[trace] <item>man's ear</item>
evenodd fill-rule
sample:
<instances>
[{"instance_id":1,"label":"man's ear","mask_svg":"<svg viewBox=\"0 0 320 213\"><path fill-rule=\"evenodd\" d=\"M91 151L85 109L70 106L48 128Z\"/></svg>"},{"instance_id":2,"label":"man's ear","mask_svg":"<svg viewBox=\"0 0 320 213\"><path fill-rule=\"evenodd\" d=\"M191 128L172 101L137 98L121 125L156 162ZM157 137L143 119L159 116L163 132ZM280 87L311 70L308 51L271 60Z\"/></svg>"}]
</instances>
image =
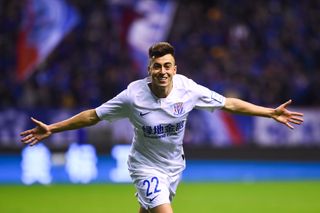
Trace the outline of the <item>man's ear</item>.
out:
<instances>
[{"instance_id":1,"label":"man's ear","mask_svg":"<svg viewBox=\"0 0 320 213\"><path fill-rule=\"evenodd\" d=\"M149 65L147 69L148 75L149 77L151 74L150 69L151 69Z\"/></svg>"},{"instance_id":2,"label":"man's ear","mask_svg":"<svg viewBox=\"0 0 320 213\"><path fill-rule=\"evenodd\" d=\"M175 71L174 74L178 73L177 72L177 65L174 66Z\"/></svg>"}]
</instances>

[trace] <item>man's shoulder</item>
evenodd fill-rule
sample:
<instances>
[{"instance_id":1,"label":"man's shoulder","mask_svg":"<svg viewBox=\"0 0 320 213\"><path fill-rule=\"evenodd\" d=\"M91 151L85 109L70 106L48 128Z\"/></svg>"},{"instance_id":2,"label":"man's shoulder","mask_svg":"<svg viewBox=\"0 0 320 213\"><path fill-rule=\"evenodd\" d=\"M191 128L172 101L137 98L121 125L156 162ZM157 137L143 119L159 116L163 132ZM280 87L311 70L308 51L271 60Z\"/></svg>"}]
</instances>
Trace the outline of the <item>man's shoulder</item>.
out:
<instances>
[{"instance_id":1,"label":"man's shoulder","mask_svg":"<svg viewBox=\"0 0 320 213\"><path fill-rule=\"evenodd\" d=\"M174 79L176 79L182 81L189 80L189 78L184 75L180 74L176 74L175 76L174 74Z\"/></svg>"},{"instance_id":2,"label":"man's shoulder","mask_svg":"<svg viewBox=\"0 0 320 213\"><path fill-rule=\"evenodd\" d=\"M192 88L194 81L191 79L181 74L176 74L174 77L174 85L175 83L176 87L181 88L192 89Z\"/></svg>"},{"instance_id":3,"label":"man's shoulder","mask_svg":"<svg viewBox=\"0 0 320 213\"><path fill-rule=\"evenodd\" d=\"M141 79L131 82L127 87L127 94L130 99L134 99L138 98L139 99L148 95L148 88L147 86L148 82L148 78L143 78L145 79Z\"/></svg>"},{"instance_id":4,"label":"man's shoulder","mask_svg":"<svg viewBox=\"0 0 320 213\"><path fill-rule=\"evenodd\" d=\"M138 89L141 90L144 86L145 85L147 84L147 78L142 78L144 79L139 79L131 82L127 87L127 90L132 91L132 90L135 91Z\"/></svg>"}]
</instances>

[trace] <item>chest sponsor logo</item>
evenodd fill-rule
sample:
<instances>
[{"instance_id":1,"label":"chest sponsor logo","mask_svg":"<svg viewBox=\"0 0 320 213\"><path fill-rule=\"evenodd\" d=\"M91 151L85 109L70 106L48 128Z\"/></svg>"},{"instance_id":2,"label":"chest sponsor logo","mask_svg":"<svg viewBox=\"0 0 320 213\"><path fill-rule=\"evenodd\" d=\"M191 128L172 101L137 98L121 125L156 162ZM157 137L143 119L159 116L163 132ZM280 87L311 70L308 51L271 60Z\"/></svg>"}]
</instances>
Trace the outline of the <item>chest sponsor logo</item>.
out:
<instances>
[{"instance_id":1,"label":"chest sponsor logo","mask_svg":"<svg viewBox=\"0 0 320 213\"><path fill-rule=\"evenodd\" d=\"M184 111L183 102L177 102L179 103L175 103L173 106L173 114L176 115L180 115L184 113Z\"/></svg>"},{"instance_id":2,"label":"chest sponsor logo","mask_svg":"<svg viewBox=\"0 0 320 213\"><path fill-rule=\"evenodd\" d=\"M142 130L144 134L145 137L154 138L160 138L174 135L178 135L184 129L185 125L185 121L180 121L180 122L172 124L161 124L153 126L142 126Z\"/></svg>"}]
</instances>

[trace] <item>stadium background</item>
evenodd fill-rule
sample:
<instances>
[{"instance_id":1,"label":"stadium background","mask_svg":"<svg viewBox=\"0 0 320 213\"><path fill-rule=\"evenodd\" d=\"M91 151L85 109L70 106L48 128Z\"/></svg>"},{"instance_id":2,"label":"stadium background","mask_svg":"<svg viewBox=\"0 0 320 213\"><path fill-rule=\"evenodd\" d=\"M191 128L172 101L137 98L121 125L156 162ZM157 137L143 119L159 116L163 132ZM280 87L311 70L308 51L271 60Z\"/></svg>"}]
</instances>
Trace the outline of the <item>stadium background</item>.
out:
<instances>
[{"instance_id":1,"label":"stadium background","mask_svg":"<svg viewBox=\"0 0 320 213\"><path fill-rule=\"evenodd\" d=\"M293 103L290 109L305 112L305 123L292 131L268 119L233 115L217 111L213 113L195 111L190 114L185 140L185 149L188 163L183 182L235 182L253 183L257 181L315 181L311 188L318 189L320 176L320 87L320 63L318 59L320 54L319 1L251 1L247 0L185 1L101 0L97 1L77 0L3 0L0 7L0 176L1 190L12 189L14 184L50 183L107 183L128 181L125 171L125 158L132 132L131 128L126 120L110 124L103 122L94 127L57 134L45 142L33 159L21 157L25 147L19 141L21 131L32 127L31 116L48 123L60 120L88 108L96 107L123 90L130 81L146 76L146 50L155 41L167 40L175 46L178 71L199 83L226 96L237 97L257 104L274 107L292 98ZM34 180L27 181L23 178L25 170L35 173ZM304 212L316 212L320 207L310 201L312 208ZM53 31L61 36L53 42L49 39ZM23 168L24 163L43 169ZM43 170L51 176L43 178ZM58 7L68 12L53 10ZM230 186L225 184L222 191ZM71 146L75 151L71 154ZM77 157L82 152L82 158Z\"/></svg>"}]
</instances>

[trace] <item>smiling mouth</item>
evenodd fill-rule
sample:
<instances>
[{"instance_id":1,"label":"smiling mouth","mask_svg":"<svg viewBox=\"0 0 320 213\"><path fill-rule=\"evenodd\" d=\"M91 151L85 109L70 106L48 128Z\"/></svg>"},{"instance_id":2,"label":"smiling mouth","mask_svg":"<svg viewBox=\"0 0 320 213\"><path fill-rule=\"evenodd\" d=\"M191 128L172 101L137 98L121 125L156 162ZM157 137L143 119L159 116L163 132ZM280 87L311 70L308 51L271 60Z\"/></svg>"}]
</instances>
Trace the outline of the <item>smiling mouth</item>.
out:
<instances>
[{"instance_id":1,"label":"smiling mouth","mask_svg":"<svg viewBox=\"0 0 320 213\"><path fill-rule=\"evenodd\" d=\"M159 82L164 82L169 78L165 77L159 77L157 78Z\"/></svg>"}]
</instances>

